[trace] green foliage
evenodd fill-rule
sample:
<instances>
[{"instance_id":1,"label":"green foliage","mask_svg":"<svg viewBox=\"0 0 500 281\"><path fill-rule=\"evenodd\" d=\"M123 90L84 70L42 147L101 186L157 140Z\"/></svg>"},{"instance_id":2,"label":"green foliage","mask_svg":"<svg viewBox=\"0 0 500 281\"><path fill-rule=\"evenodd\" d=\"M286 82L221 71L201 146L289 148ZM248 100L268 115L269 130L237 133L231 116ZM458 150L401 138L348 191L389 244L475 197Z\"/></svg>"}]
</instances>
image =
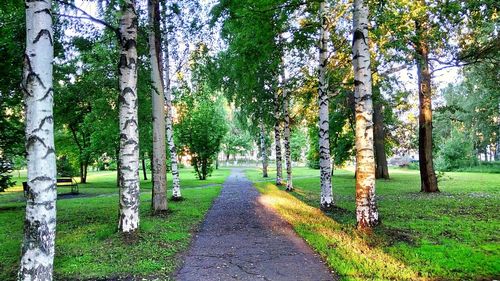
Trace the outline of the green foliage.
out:
<instances>
[{"instance_id":1,"label":"green foliage","mask_svg":"<svg viewBox=\"0 0 500 281\"><path fill-rule=\"evenodd\" d=\"M477 163L477 159L474 150L473 143L468 135L458 131L459 130L453 130L449 139L445 142L440 145L436 161L436 169L444 171L452 171L461 168L471 167Z\"/></svg>"},{"instance_id":2,"label":"green foliage","mask_svg":"<svg viewBox=\"0 0 500 281\"><path fill-rule=\"evenodd\" d=\"M68 158L64 155L59 157L58 157L56 162L57 170L57 175L61 177L74 177L76 174L76 168L70 162Z\"/></svg>"},{"instance_id":3,"label":"green foliage","mask_svg":"<svg viewBox=\"0 0 500 281\"><path fill-rule=\"evenodd\" d=\"M176 135L178 145L187 148L192 158L191 162L200 180L205 180L213 169L212 165L215 158L220 151L222 142L228 130L226 115L224 111L222 100L204 88L204 92L191 92L187 89L183 100L180 105L183 109L180 110L179 121L176 125L174 131Z\"/></svg>"},{"instance_id":4,"label":"green foliage","mask_svg":"<svg viewBox=\"0 0 500 281\"><path fill-rule=\"evenodd\" d=\"M229 129L228 133L224 137L222 144L222 149L228 160L230 155L242 155L247 153L252 147L253 142L248 130L243 129L243 127L233 115L232 122L229 122Z\"/></svg>"},{"instance_id":5,"label":"green foliage","mask_svg":"<svg viewBox=\"0 0 500 281\"><path fill-rule=\"evenodd\" d=\"M309 149L307 155L307 166L313 169L318 169L320 168L319 163L319 128L316 126L311 126L308 128L309 138Z\"/></svg>"},{"instance_id":6,"label":"green foliage","mask_svg":"<svg viewBox=\"0 0 500 281\"><path fill-rule=\"evenodd\" d=\"M304 128L294 128L291 133L290 143L291 153L291 157L292 161L298 162L302 162L304 159L302 158L302 154L306 151L307 145L307 133Z\"/></svg>"},{"instance_id":7,"label":"green foliage","mask_svg":"<svg viewBox=\"0 0 500 281\"><path fill-rule=\"evenodd\" d=\"M6 189L14 185L15 183L12 179L12 174L11 176L12 170L12 163L6 159L0 157L0 192L2 192Z\"/></svg>"}]
</instances>

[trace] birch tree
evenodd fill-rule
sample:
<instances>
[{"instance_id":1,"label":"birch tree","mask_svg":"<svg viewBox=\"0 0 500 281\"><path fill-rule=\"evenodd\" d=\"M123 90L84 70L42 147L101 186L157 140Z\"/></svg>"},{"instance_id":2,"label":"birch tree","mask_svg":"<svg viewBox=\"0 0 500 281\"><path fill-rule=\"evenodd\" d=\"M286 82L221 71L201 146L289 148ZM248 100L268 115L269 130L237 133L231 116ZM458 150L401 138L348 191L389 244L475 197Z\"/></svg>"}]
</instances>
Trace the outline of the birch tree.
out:
<instances>
[{"instance_id":1,"label":"birch tree","mask_svg":"<svg viewBox=\"0 0 500 281\"><path fill-rule=\"evenodd\" d=\"M275 121L274 125L275 145L276 168L276 185L281 186L282 184L282 159L281 136L281 132L280 125L281 121L280 114L280 109L279 92L277 89L274 93L274 115Z\"/></svg>"},{"instance_id":2,"label":"birch tree","mask_svg":"<svg viewBox=\"0 0 500 281\"><path fill-rule=\"evenodd\" d=\"M261 118L259 122L260 135L259 140L260 138L260 146L262 161L262 169L263 177L266 178L268 177L268 169L267 171L268 165L268 160L266 142L265 131L265 127L264 123Z\"/></svg>"},{"instance_id":3,"label":"birch tree","mask_svg":"<svg viewBox=\"0 0 500 281\"><path fill-rule=\"evenodd\" d=\"M120 193L120 212L118 228L122 233L131 233L137 231L139 224L139 149L138 126L137 69L137 51L136 46L138 21L135 6L135 0L125 0L122 6L122 16L120 20L120 37L121 51L119 65L119 85L120 89L119 102L120 147L119 156L119 165L120 175L119 179Z\"/></svg>"},{"instance_id":4,"label":"birch tree","mask_svg":"<svg viewBox=\"0 0 500 281\"><path fill-rule=\"evenodd\" d=\"M353 44L352 46L355 90L354 96L355 100L355 118L356 122L355 131L356 155L356 216L359 229L368 229L378 224L378 215L375 198L375 170L373 134L373 120L372 87L370 63L370 55L368 43L368 4L363 0L354 0L353 25Z\"/></svg>"},{"instance_id":5,"label":"birch tree","mask_svg":"<svg viewBox=\"0 0 500 281\"><path fill-rule=\"evenodd\" d=\"M161 65L160 38L160 21L159 4L158 0L148 0L149 27L149 52L151 64L152 98L153 143L152 162L152 167L153 175L152 182L153 186L152 195L152 208L154 213L162 212L167 210L166 181L166 158L165 135L165 119L163 93L164 91L160 67Z\"/></svg>"},{"instance_id":6,"label":"birch tree","mask_svg":"<svg viewBox=\"0 0 500 281\"><path fill-rule=\"evenodd\" d=\"M290 126L289 103L290 98L289 94L286 88L286 84L287 82L285 70L284 57L281 62L282 74L281 80L282 84L283 102L284 127L284 138L285 154L285 158L287 174L287 178L286 191L293 191L292 172L291 152L290 139Z\"/></svg>"},{"instance_id":7,"label":"birch tree","mask_svg":"<svg viewBox=\"0 0 500 281\"><path fill-rule=\"evenodd\" d=\"M25 0L26 14L26 51L24 57L24 68L21 86L25 96L26 124L27 175L28 189L26 201L26 211L24 227L24 235L18 280L52 280L56 223L56 164L54 142L53 107L53 59L54 49L51 6L52 0L40 1Z\"/></svg>"},{"instance_id":8,"label":"birch tree","mask_svg":"<svg viewBox=\"0 0 500 281\"><path fill-rule=\"evenodd\" d=\"M179 172L177 152L176 146L174 140L173 123L171 86L170 75L170 65L168 28L167 23L167 19L165 15L166 11L166 4L163 7L163 17L164 29L162 47L163 45L163 75L164 87L163 91L166 110L166 135L171 162L172 182L172 196L173 200L178 200L182 199Z\"/></svg>"},{"instance_id":9,"label":"birch tree","mask_svg":"<svg viewBox=\"0 0 500 281\"><path fill-rule=\"evenodd\" d=\"M328 58L328 40L329 36L328 27L328 21L326 11L326 2L320 2L319 14L321 23L320 29L319 52L319 84L318 91L319 113L319 158L320 171L321 191L320 206L322 210L331 210L334 205L332 190L331 175L331 161L330 152L329 129L329 101L327 89L328 87L326 77Z\"/></svg>"}]
</instances>

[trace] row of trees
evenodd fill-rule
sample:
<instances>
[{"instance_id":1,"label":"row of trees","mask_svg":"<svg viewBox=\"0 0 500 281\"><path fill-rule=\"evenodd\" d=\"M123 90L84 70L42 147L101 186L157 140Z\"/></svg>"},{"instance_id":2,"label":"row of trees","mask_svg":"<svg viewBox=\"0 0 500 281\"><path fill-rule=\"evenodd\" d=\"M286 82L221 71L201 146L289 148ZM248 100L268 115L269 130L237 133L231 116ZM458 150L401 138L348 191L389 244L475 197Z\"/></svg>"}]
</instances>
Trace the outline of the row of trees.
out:
<instances>
[{"instance_id":1,"label":"row of trees","mask_svg":"<svg viewBox=\"0 0 500 281\"><path fill-rule=\"evenodd\" d=\"M26 1L26 26L20 0L8 0L1 12L10 28L2 28L2 53L11 67L2 67L0 88L2 108L0 122L2 155L22 155L21 119L26 121L26 142L29 190L27 201L20 280L51 279L56 217L56 176L54 139L62 144L57 151L76 154L83 182L90 162L105 153L118 159L118 181L120 188L120 207L119 230L125 233L134 233L139 227L139 166L141 157L153 156L153 212L160 213L167 209L166 186L166 145L172 164L174 198L181 198L174 142L190 148L195 168L200 178L205 178L223 141L243 147L246 139L232 138L224 132L249 131L248 136L258 141L263 165L263 176L267 176L269 131L273 129L276 154L276 184L283 184L283 157L286 163L286 189L292 192L293 129L304 123L308 128L311 143L310 158L319 164L321 179L320 208L330 211L335 205L331 183L332 167L356 156L356 209L358 228L372 228L378 221L375 199L375 176L388 178L386 151L391 144L386 128L397 127L390 107L400 107L398 95L390 96L397 85L392 75L401 69L416 65L419 100L419 138L421 189L426 192L438 191L433 161L432 102L432 74L443 68L472 64L466 70L467 79L457 88L450 88L446 96L447 106L437 114L451 117L452 129L448 135L453 137L460 133L471 136L472 145L479 152L498 143L498 109L498 34L497 8L494 1L399 1L368 2L357 0L352 4L344 1L221 1L211 9L211 26L219 28L224 48L218 49L205 37L207 29L194 17L188 18L185 14L193 14L200 6L193 1L165 3L154 0L148 1L148 17L136 9L136 0L97 1L98 18L65 0ZM226 126L221 93L236 108L234 117L241 126ZM171 72L176 74L179 117L177 128L173 127ZM210 48L199 43L189 61L185 59L190 50L181 46L190 36L199 36ZM22 89L24 93L25 113L16 90L15 70L20 70L22 59L24 64ZM67 36L65 28L87 36ZM89 21L101 25L103 31L84 23ZM481 103L483 97L472 99L476 94L486 96L490 103ZM25 56L17 55L16 50L26 47ZM26 45L19 43L24 36L23 26L26 30ZM440 156L451 150L442 146ZM284 158L280 140L284 143ZM227 152L235 149L228 145Z\"/></svg>"},{"instance_id":2,"label":"row of trees","mask_svg":"<svg viewBox=\"0 0 500 281\"><path fill-rule=\"evenodd\" d=\"M162 5L156 0L148 1L148 25L144 24L133 0L96 3L100 19L93 16L70 1L59 0L54 5L58 13L58 20L53 24L52 1L26 1L26 48L22 86L26 108L26 138L28 181L29 189L27 199L25 228L19 280L52 280L56 217L56 157L53 136L71 137L66 149L69 153L76 148L82 181L86 182L86 171L93 158L104 153L116 154L118 162L119 208L118 230L127 235L134 235L139 226L139 170L141 145L146 148L152 143L151 155L153 176L152 211L156 214L167 211L166 174L166 144L168 143L173 181L173 200L181 199L178 165L174 138L170 79L169 40L167 36L172 31L168 20L181 10L174 2L171 6ZM78 34L90 34L91 36L76 36L68 43L64 28L74 28ZM81 22L87 20L105 26L104 30L97 32ZM149 119L139 116L140 112L153 114L152 123L139 126L140 119ZM213 104L209 106L200 105L199 113L206 117L206 110L217 109ZM204 162L207 158L198 154L206 151L202 148L192 152ZM214 146L218 148L226 131L222 131ZM153 106L150 110L138 110L142 104ZM204 178L208 166L200 165ZM190 131L192 124L179 127ZM212 118L224 120L224 115L216 115ZM190 115L190 120L183 118L184 123L197 119ZM54 128L55 116L61 125ZM141 138L146 132L152 132L152 136ZM113 71L112 65L118 64L118 72ZM151 89L151 96L145 95L146 89ZM189 145L189 139L181 144ZM146 36L150 43L145 46ZM209 153L208 158L213 159L213 155ZM118 26L113 25L118 20ZM53 61L56 65L54 72Z\"/></svg>"},{"instance_id":3,"label":"row of trees","mask_svg":"<svg viewBox=\"0 0 500 281\"><path fill-rule=\"evenodd\" d=\"M267 178L267 133L273 129L276 157L276 185L283 182L282 163L283 159L281 141L285 147L285 162L290 168L288 132L291 124L297 127L305 123L309 128L310 149L308 157L311 164L319 166L321 178L321 208L328 210L334 207L331 179L333 164L340 165L356 155L356 188L358 227L363 228L374 226L378 220L374 201L375 177L388 179L387 152L393 147L403 150L418 149L422 192L439 192L433 154L439 148L433 135L433 105L436 93L432 78L438 73L445 73L451 68L467 66L464 75L473 79L468 69L475 65L492 69L498 66L498 8L493 1L367 1L305 1L274 1L221 1L212 8L212 26L219 27L226 47L211 57L212 84L222 89L228 100L236 105L252 128L253 134L260 134L263 176ZM482 98L470 87L465 98L475 104L466 110L470 120L476 117L476 111L485 109L489 117L470 123L487 124L493 129L482 128L468 134L478 141L484 141L481 147L498 145L498 133L499 108L498 92L493 86L488 106L476 103ZM410 117L404 117L407 121L396 119L412 109L411 93L397 75L401 71L410 72L416 69L417 117L415 129ZM291 167L287 172L287 190L293 190ZM448 149L444 146L440 151L438 163L449 162L441 159ZM494 78L488 78L493 85L499 81L494 70ZM450 133L436 139L444 143ZM460 131L467 127L463 121L459 123ZM419 134L414 141L415 130Z\"/></svg>"}]
</instances>

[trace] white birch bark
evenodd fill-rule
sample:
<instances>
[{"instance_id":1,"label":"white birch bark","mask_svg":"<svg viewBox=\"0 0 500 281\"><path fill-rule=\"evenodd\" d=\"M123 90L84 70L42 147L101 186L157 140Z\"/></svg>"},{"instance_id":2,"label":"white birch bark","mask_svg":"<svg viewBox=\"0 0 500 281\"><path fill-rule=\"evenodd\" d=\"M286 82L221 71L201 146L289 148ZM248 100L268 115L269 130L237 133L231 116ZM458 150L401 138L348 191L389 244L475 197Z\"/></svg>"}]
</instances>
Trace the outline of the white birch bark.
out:
<instances>
[{"instance_id":1,"label":"white birch bark","mask_svg":"<svg viewBox=\"0 0 500 281\"><path fill-rule=\"evenodd\" d=\"M53 34L51 14L51 0L41 1L34 1L26 0L26 52L24 58L24 65L23 78L21 86L25 95L26 115L27 180L29 188L27 195L25 220L21 259L18 280L52 280L56 226L56 164L54 142L53 119Z\"/></svg>"},{"instance_id":2,"label":"white birch bark","mask_svg":"<svg viewBox=\"0 0 500 281\"><path fill-rule=\"evenodd\" d=\"M291 152L290 141L290 127L289 104L289 94L286 88L287 78L286 80L285 66L284 59L282 59L281 64L281 68L282 78L281 76L283 98L284 128L284 136L285 158L286 168L287 174L287 178L286 191L293 191L292 172Z\"/></svg>"},{"instance_id":3,"label":"white birch bark","mask_svg":"<svg viewBox=\"0 0 500 281\"><path fill-rule=\"evenodd\" d=\"M355 117L356 123L355 132L356 154L356 215L359 230L374 227L378 222L378 215L375 198L375 170L373 132L373 115L372 92L370 61L370 55L368 43L368 4L363 0L354 0L353 27L353 43L352 47L353 59L355 91L354 95L355 99Z\"/></svg>"},{"instance_id":4,"label":"white birch bark","mask_svg":"<svg viewBox=\"0 0 500 281\"><path fill-rule=\"evenodd\" d=\"M160 45L159 31L160 31L159 7L158 0L148 0L149 27L149 50L151 66L152 96L152 118L153 144L152 167L153 172L152 183L153 187L152 196L152 209L154 213L162 212L167 210L166 179L166 151L165 128L165 117L163 91L163 83L161 74Z\"/></svg>"},{"instance_id":5,"label":"white birch bark","mask_svg":"<svg viewBox=\"0 0 500 281\"><path fill-rule=\"evenodd\" d=\"M276 185L280 186L281 185L283 184L282 179L282 158L281 137L280 122L281 118L280 117L279 94L277 89L274 94L274 116L275 120L274 131L275 135L276 167Z\"/></svg>"},{"instance_id":6,"label":"white birch bark","mask_svg":"<svg viewBox=\"0 0 500 281\"><path fill-rule=\"evenodd\" d=\"M163 70L164 88L164 95L166 110L166 134L169 151L170 153L171 163L172 181L173 179L172 188L172 200L178 200L182 199L180 181L178 162L176 148L173 136L174 135L173 126L173 117L172 110L173 112L171 89L170 72L169 49L168 32L167 21L166 17L162 19L164 24L163 45L163 58L164 66Z\"/></svg>"},{"instance_id":7,"label":"white birch bark","mask_svg":"<svg viewBox=\"0 0 500 281\"><path fill-rule=\"evenodd\" d=\"M326 11L326 3L321 1L319 11L321 24L320 29L319 52L319 85L318 90L319 112L319 157L321 190L320 203L320 208L323 210L331 210L334 206L331 178L331 162L329 136L329 102L327 90L326 69L328 61L328 42L329 38L328 23Z\"/></svg>"},{"instance_id":8,"label":"white birch bark","mask_svg":"<svg viewBox=\"0 0 500 281\"><path fill-rule=\"evenodd\" d=\"M139 147L138 124L137 70L137 51L136 46L138 21L135 6L135 0L125 0L122 9L122 16L120 20L120 36L121 50L119 68L119 84L120 88L119 103L120 150L119 152L120 186L120 212L118 228L122 233L130 233L136 231L139 225Z\"/></svg>"},{"instance_id":9,"label":"white birch bark","mask_svg":"<svg viewBox=\"0 0 500 281\"><path fill-rule=\"evenodd\" d=\"M260 145L262 160L263 177L266 178L268 177L268 170L267 172L268 164L268 159L266 146L265 139L265 131L264 124L262 120L261 119L259 123L260 131Z\"/></svg>"}]
</instances>

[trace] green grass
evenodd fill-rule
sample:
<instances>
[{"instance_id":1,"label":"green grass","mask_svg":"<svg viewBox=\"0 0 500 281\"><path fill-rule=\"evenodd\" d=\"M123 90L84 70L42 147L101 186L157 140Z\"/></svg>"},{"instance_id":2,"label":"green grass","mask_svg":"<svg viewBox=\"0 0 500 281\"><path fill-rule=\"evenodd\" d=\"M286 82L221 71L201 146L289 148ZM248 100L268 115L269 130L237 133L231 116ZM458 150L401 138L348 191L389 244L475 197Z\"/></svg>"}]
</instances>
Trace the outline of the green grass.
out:
<instances>
[{"instance_id":1,"label":"green grass","mask_svg":"<svg viewBox=\"0 0 500 281\"><path fill-rule=\"evenodd\" d=\"M92 197L57 200L57 223L56 254L54 268L55 280L69 280L121 276L153 276L162 280L169 280L169 276L176 268L179 262L176 255L187 249L194 229L199 225L208 209L221 190L220 185L229 174L230 170L215 170L212 177L205 181L196 180L190 170L183 170L181 174L181 183L184 200L177 202L169 201L169 213L164 217L154 217L150 215L151 191L150 183L142 182L141 189L146 192L141 194L141 203L140 210L141 218L139 235L136 242L125 241L122 236L117 233L118 199L114 173L98 172L89 174L89 184L81 185L80 192L91 195L107 194L103 197ZM14 280L18 268L24 216L24 202L12 202L12 200L23 194L15 188L0 196L0 281ZM214 186L197 188L209 184Z\"/></svg>"},{"instance_id":2,"label":"green grass","mask_svg":"<svg viewBox=\"0 0 500 281\"><path fill-rule=\"evenodd\" d=\"M500 278L500 237L498 233L500 226L500 216L498 209L500 202L500 174L464 173L446 173L439 184L440 194L423 194L419 192L420 188L418 172L400 169L391 171L391 181L377 180L378 205L382 223L371 235L355 231L355 221L354 180L352 171L336 171L333 180L335 199L338 209L325 215L318 210L320 190L319 185L319 177L298 178L305 175L317 176L320 171L303 168L295 168L294 173L298 177L293 181L297 191L288 194L271 183L260 182L255 185L263 194L262 200L277 210L313 248L321 254L332 268L345 280L491 280ZM261 179L260 171L248 169L247 173L251 179Z\"/></svg>"}]
</instances>

